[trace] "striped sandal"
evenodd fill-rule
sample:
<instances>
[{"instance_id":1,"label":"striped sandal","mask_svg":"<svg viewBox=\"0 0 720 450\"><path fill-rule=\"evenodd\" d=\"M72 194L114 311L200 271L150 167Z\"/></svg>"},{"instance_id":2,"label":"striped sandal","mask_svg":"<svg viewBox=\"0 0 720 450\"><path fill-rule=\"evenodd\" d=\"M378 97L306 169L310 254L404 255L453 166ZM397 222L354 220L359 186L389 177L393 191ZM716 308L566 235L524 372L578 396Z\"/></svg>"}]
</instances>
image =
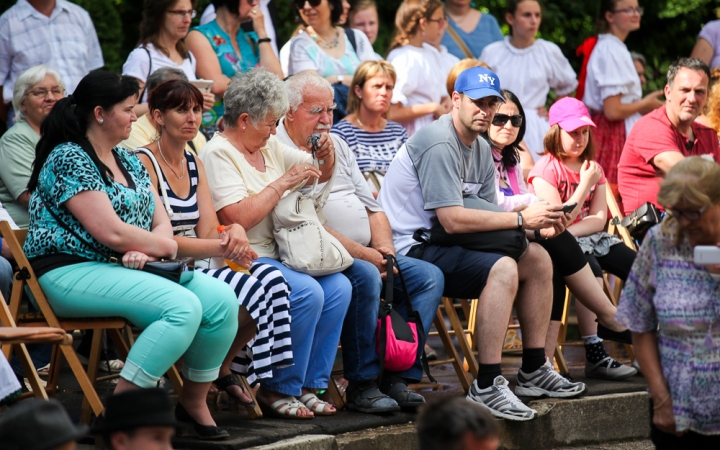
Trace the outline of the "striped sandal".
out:
<instances>
[{"instance_id":1,"label":"striped sandal","mask_svg":"<svg viewBox=\"0 0 720 450\"><path fill-rule=\"evenodd\" d=\"M302 403L311 411L317 416L331 416L335 414L337 410L330 411L326 411L325 407L328 406L333 406L333 405L318 398L315 393L309 393L300 397L298 400Z\"/></svg>"}]
</instances>

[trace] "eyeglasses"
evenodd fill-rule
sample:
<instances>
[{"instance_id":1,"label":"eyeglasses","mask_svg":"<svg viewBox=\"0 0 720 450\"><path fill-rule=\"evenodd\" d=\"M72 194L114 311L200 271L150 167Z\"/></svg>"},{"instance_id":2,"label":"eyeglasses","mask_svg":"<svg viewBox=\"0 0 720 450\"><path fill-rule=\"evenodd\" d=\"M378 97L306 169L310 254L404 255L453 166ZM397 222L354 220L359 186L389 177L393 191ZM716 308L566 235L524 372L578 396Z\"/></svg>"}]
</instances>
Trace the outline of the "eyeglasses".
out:
<instances>
[{"instance_id":1,"label":"eyeglasses","mask_svg":"<svg viewBox=\"0 0 720 450\"><path fill-rule=\"evenodd\" d=\"M678 220L682 217L684 217L692 222L699 220L702 214L707 210L708 206L706 205L701 208L697 210L691 211L685 211L672 208L666 208L666 212L672 217Z\"/></svg>"},{"instance_id":2,"label":"eyeglasses","mask_svg":"<svg viewBox=\"0 0 720 450\"><path fill-rule=\"evenodd\" d=\"M40 88L30 92L28 94L38 98L45 98L49 92L54 97L62 97L66 91L64 89L58 86L53 88L49 90L44 88Z\"/></svg>"},{"instance_id":3,"label":"eyeglasses","mask_svg":"<svg viewBox=\"0 0 720 450\"><path fill-rule=\"evenodd\" d=\"M174 15L180 19L184 18L186 16L190 16L191 20L195 18L197 14L196 10L170 10L166 12Z\"/></svg>"},{"instance_id":4,"label":"eyeglasses","mask_svg":"<svg viewBox=\"0 0 720 450\"><path fill-rule=\"evenodd\" d=\"M296 6L299 10L304 8L306 2L309 3L310 7L314 8L318 6L322 3L322 0L294 0L294 2Z\"/></svg>"},{"instance_id":5,"label":"eyeglasses","mask_svg":"<svg viewBox=\"0 0 720 450\"><path fill-rule=\"evenodd\" d=\"M630 15L637 14L641 17L644 13L644 9L642 6L638 6L640 7L634 8L630 7L611 11L614 13L622 13Z\"/></svg>"},{"instance_id":6,"label":"eyeglasses","mask_svg":"<svg viewBox=\"0 0 720 450\"><path fill-rule=\"evenodd\" d=\"M436 22L440 25L447 23L448 19L446 16L444 16L438 19L426 19L427 22Z\"/></svg>"},{"instance_id":7,"label":"eyeglasses","mask_svg":"<svg viewBox=\"0 0 720 450\"><path fill-rule=\"evenodd\" d=\"M504 114L495 114L492 121L492 125L496 126L501 127L505 126L508 121L510 121L512 126L518 128L522 125L523 121L523 115L512 115L512 116Z\"/></svg>"}]
</instances>

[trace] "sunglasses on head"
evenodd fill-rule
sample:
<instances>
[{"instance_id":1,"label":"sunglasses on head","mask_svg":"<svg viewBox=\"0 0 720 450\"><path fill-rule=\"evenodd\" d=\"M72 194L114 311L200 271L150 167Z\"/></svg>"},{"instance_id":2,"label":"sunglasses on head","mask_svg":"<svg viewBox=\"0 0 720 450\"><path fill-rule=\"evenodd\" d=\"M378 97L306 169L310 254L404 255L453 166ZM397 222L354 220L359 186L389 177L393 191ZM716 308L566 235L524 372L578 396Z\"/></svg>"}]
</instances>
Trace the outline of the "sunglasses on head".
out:
<instances>
[{"instance_id":1,"label":"sunglasses on head","mask_svg":"<svg viewBox=\"0 0 720 450\"><path fill-rule=\"evenodd\" d=\"M305 2L309 3L310 6L314 8L318 6L322 3L322 0L294 0L295 5L299 10L304 8Z\"/></svg>"},{"instance_id":2,"label":"sunglasses on head","mask_svg":"<svg viewBox=\"0 0 720 450\"><path fill-rule=\"evenodd\" d=\"M512 126L517 128L521 126L523 122L523 116L518 114L519 115L512 115L512 116L504 114L495 114L495 115L492 121L493 125L501 127L503 126L510 120Z\"/></svg>"}]
</instances>

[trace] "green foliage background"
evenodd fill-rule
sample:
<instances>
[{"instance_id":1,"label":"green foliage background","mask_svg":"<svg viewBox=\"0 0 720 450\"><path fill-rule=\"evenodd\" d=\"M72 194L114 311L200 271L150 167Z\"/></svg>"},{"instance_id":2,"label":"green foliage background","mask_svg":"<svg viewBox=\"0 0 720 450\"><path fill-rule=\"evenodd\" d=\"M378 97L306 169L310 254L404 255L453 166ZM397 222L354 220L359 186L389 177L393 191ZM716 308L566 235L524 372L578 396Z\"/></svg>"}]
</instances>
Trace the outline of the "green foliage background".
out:
<instances>
[{"instance_id":1,"label":"green foliage background","mask_svg":"<svg viewBox=\"0 0 720 450\"><path fill-rule=\"evenodd\" d=\"M631 34L626 42L629 49L645 54L650 67L648 90L660 89L664 84L663 76L671 62L678 57L689 55L698 33L704 24L718 17L720 0L640 0L645 9L641 29ZM124 61L137 42L143 0L70 0L85 8L92 17L100 40L107 69L120 73ZM575 49L584 39L593 34L598 0L544 0L543 20L539 36L558 44L576 69L580 66L580 59L575 56ZM391 37L395 12L401 0L379 1L380 31L375 47L377 53L384 54ZM295 15L291 0L274 0L280 24L277 29L279 43L283 43L289 38L296 26ZM496 17L507 35L508 28L504 21L504 10L507 0L478 0L477 8ZM0 0L0 14L14 4L15 0ZM198 0L198 11L202 12L210 0Z\"/></svg>"}]
</instances>

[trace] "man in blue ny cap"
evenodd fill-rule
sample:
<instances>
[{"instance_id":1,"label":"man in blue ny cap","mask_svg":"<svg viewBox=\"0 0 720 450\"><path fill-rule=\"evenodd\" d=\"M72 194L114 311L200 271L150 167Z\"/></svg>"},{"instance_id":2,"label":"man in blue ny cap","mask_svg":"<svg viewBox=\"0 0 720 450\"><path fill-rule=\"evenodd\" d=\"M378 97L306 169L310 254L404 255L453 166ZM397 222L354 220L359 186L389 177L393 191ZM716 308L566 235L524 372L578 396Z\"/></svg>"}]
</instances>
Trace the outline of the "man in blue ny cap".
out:
<instances>
[{"instance_id":1,"label":"man in blue ny cap","mask_svg":"<svg viewBox=\"0 0 720 450\"><path fill-rule=\"evenodd\" d=\"M503 212L496 204L494 163L490 147L479 135L488 129L501 102L505 102L498 76L487 68L475 67L462 72L456 80L451 112L419 130L400 148L385 177L379 199L389 219L397 252L435 264L442 270L445 280L445 296L461 298L479 298L477 321L479 364L478 375L466 398L487 408L497 417L520 421L536 419L537 412L523 404L515 394L532 397L573 397L586 392L585 384L570 382L558 374L544 354L545 341L549 323L552 299L552 263L544 249L531 241L525 249L525 236L535 240L534 230L543 230L542 237L551 237L563 231L568 221L560 207L538 202L519 212ZM502 346L513 303L516 307L523 338L523 359L514 395L500 369ZM518 253L505 241L497 243L497 251L477 251L476 247L491 248L502 230L511 230L503 234L518 236L522 248Z\"/></svg>"}]
</instances>

